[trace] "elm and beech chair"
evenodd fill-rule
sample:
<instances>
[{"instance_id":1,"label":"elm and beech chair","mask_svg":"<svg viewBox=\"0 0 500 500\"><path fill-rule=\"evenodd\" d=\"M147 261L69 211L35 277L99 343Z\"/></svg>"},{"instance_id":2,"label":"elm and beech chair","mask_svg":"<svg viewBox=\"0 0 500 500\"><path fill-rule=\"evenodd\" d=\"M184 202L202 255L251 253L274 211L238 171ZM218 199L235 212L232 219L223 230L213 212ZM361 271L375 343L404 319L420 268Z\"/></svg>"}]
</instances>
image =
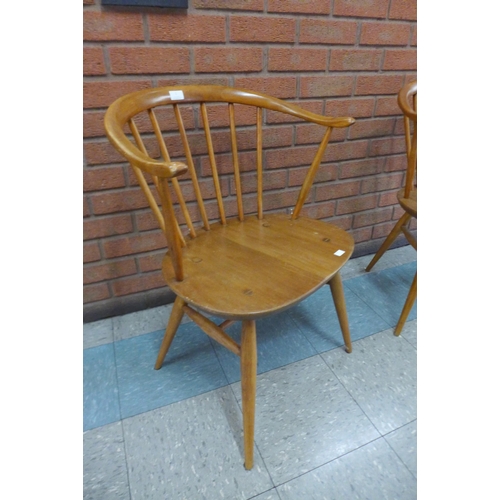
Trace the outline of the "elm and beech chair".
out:
<instances>
[{"instance_id":1,"label":"elm and beech chair","mask_svg":"<svg viewBox=\"0 0 500 500\"><path fill-rule=\"evenodd\" d=\"M256 336L256 320L291 307L326 284L330 286L347 353L352 350L340 270L352 254L354 243L352 236L334 225L300 215L334 128L348 127L355 122L351 117L334 118L311 113L293 104L253 91L211 85L205 86L181 86L146 89L123 96L114 102L106 112L104 124L109 141L129 162L157 220L166 237L168 250L161 265L165 281L176 297L154 369L160 369L184 314L190 317L206 334L240 357L243 419L244 463L246 469L253 468L254 430L257 363ZM264 196L263 146L271 140L273 130L263 133L264 124L269 121L267 112L288 115L283 122L292 123L302 120L324 126L324 134L310 165L291 212L264 213L265 206L284 193L274 193ZM223 108L227 148L221 147L220 133L213 141L209 119ZM200 132L187 135L182 113L201 118ZM240 345L223 330L234 321L242 321L242 332ZM253 125L237 126L237 114L250 108L254 117ZM226 172L219 173L215 151L231 151L226 156ZM223 175L231 175L235 194L224 192L221 181ZM238 146L248 150L244 175L240 174ZM201 153L208 159L206 172L196 161ZM249 162L257 174L246 174ZM222 318L218 325L208 317ZM194 219L202 226L195 228Z\"/></svg>"},{"instance_id":2,"label":"elm and beech chair","mask_svg":"<svg viewBox=\"0 0 500 500\"><path fill-rule=\"evenodd\" d=\"M404 123L407 158L407 163L405 185L397 194L397 199L404 212L365 270L369 272L402 232L412 246L417 251L417 243L409 228L410 223L412 218L417 218L417 184L416 180L417 166L417 81L405 84L398 94L397 102L404 116ZM417 296L417 274L416 272L400 316L394 331L396 337L400 334Z\"/></svg>"}]
</instances>

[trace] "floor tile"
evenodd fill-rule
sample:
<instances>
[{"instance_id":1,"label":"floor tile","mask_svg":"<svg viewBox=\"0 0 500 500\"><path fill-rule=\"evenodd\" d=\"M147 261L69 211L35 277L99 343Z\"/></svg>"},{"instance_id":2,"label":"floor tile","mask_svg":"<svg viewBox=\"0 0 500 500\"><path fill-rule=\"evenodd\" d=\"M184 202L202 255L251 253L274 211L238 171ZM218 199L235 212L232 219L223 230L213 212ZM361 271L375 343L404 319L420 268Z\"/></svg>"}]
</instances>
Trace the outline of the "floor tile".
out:
<instances>
[{"instance_id":1,"label":"floor tile","mask_svg":"<svg viewBox=\"0 0 500 500\"><path fill-rule=\"evenodd\" d=\"M271 489L273 485L257 450L255 454L255 463L252 471L246 471L243 465L241 412L229 386L127 419L123 421L132 500L149 499L184 499L188 500L205 499L246 499Z\"/></svg>"},{"instance_id":2,"label":"floor tile","mask_svg":"<svg viewBox=\"0 0 500 500\"><path fill-rule=\"evenodd\" d=\"M256 420L255 441L275 485L280 484L323 464L380 436L368 419L321 358L317 355L258 376L257 383ZM241 401L240 383L232 386L239 401Z\"/></svg>"},{"instance_id":3,"label":"floor tile","mask_svg":"<svg viewBox=\"0 0 500 500\"><path fill-rule=\"evenodd\" d=\"M335 349L321 355L332 369L343 385L363 410L381 434L385 434L398 428L414 420L417 416L417 356L416 351L405 339L394 336L391 329L357 341L353 346L353 352L348 355L341 349Z\"/></svg>"},{"instance_id":4,"label":"floor tile","mask_svg":"<svg viewBox=\"0 0 500 500\"><path fill-rule=\"evenodd\" d=\"M297 478L277 488L282 500L376 500L415 500L417 496L417 486L416 481L396 455L383 439L376 440L315 470Z\"/></svg>"},{"instance_id":5,"label":"floor tile","mask_svg":"<svg viewBox=\"0 0 500 500\"><path fill-rule=\"evenodd\" d=\"M122 419L218 388L228 383L208 337L192 322L180 326L161 369L155 371L154 366L159 348L164 334L163 330L121 341L115 343L117 373Z\"/></svg>"},{"instance_id":6,"label":"floor tile","mask_svg":"<svg viewBox=\"0 0 500 500\"><path fill-rule=\"evenodd\" d=\"M406 322L402 330L400 335L404 338L409 342L417 349L417 319L414 319L416 320Z\"/></svg>"},{"instance_id":7,"label":"floor tile","mask_svg":"<svg viewBox=\"0 0 500 500\"><path fill-rule=\"evenodd\" d=\"M344 342L332 296L329 286L324 286L308 298L289 310L289 314L304 335L314 347L318 353L326 351L337 347L344 346ZM351 337L351 342L361 338L386 329L390 326L387 322L346 286L344 286L344 293Z\"/></svg>"},{"instance_id":8,"label":"floor tile","mask_svg":"<svg viewBox=\"0 0 500 500\"><path fill-rule=\"evenodd\" d=\"M257 335L258 374L262 373L317 354L315 349L300 331L286 312L256 321ZM230 383L240 381L240 359L235 355L214 341L212 341L224 371ZM239 343L241 338L241 321L229 327L226 331Z\"/></svg>"},{"instance_id":9,"label":"floor tile","mask_svg":"<svg viewBox=\"0 0 500 500\"><path fill-rule=\"evenodd\" d=\"M414 476L417 477L417 422L416 420L384 436L387 442Z\"/></svg>"},{"instance_id":10,"label":"floor tile","mask_svg":"<svg viewBox=\"0 0 500 500\"><path fill-rule=\"evenodd\" d=\"M85 324L83 326L83 348L85 349L95 347L113 342L113 317Z\"/></svg>"},{"instance_id":11,"label":"floor tile","mask_svg":"<svg viewBox=\"0 0 500 500\"><path fill-rule=\"evenodd\" d=\"M370 307L392 327L396 325L407 297L417 266L416 261L393 268L388 269L378 272L371 272L359 277L344 281L345 287L351 290ZM416 301L408 317L408 321L415 320L417 313L417 301Z\"/></svg>"},{"instance_id":12,"label":"floor tile","mask_svg":"<svg viewBox=\"0 0 500 500\"><path fill-rule=\"evenodd\" d=\"M276 489L273 489L269 491L256 496L251 498L251 500L281 500L278 494Z\"/></svg>"},{"instance_id":13,"label":"floor tile","mask_svg":"<svg viewBox=\"0 0 500 500\"><path fill-rule=\"evenodd\" d=\"M101 500L106 499L129 500L130 498L122 428L121 422L117 422L83 433L83 500Z\"/></svg>"},{"instance_id":14,"label":"floor tile","mask_svg":"<svg viewBox=\"0 0 500 500\"><path fill-rule=\"evenodd\" d=\"M120 417L117 380L114 356L114 347L112 343L100 346L83 350L83 418L84 430L92 429L107 424L118 421Z\"/></svg>"}]
</instances>

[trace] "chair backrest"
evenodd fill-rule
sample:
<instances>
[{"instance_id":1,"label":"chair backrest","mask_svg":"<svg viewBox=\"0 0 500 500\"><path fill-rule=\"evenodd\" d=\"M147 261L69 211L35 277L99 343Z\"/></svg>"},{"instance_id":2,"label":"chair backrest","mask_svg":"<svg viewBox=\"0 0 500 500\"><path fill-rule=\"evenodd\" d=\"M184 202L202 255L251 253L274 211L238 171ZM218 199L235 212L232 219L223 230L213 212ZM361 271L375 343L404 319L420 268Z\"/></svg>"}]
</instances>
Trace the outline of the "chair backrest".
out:
<instances>
[{"instance_id":1,"label":"chair backrest","mask_svg":"<svg viewBox=\"0 0 500 500\"><path fill-rule=\"evenodd\" d=\"M411 191L415 189L416 185L417 151L417 81L406 84L401 90L398 95L398 104L404 115L404 122L407 157L407 168L405 186L405 198L409 197Z\"/></svg>"},{"instance_id":2,"label":"chair backrest","mask_svg":"<svg viewBox=\"0 0 500 500\"><path fill-rule=\"evenodd\" d=\"M196 238L197 232L192 219L201 221L204 230L210 231L209 219L218 219L221 224L226 224L227 196L223 196L215 154L216 150L209 120L213 103L220 103L228 104L226 119L218 117L216 126L223 127L222 132L217 131L216 142L229 142L232 155L232 167L236 198L229 196L229 201L232 205L230 212L236 212L240 221L244 221L246 215L255 214L261 220L263 216L263 144L269 137L264 134L263 127L265 120L263 110L279 112L326 127L324 133L301 188L291 218L297 218L308 194L330 138L332 129L350 126L355 120L349 117L335 118L312 113L290 103L256 92L228 87L206 85L208 86L179 86L146 89L123 96L113 103L106 112L104 125L109 141L129 162L158 222L166 237L177 280L183 280L182 247L187 244L181 230L179 220L183 220L189 231L189 238ZM239 141L244 143L244 149L256 150L255 162L257 191L256 203L244 195L238 151ZM205 177L199 179L200 163L194 163L201 154L208 155L211 181L209 186ZM186 115L189 121L189 128L193 128L197 116L201 117L201 133L194 131L188 139L185 122ZM203 192L211 192L216 201L217 210L208 210L204 200ZM245 115L244 127L238 127L237 111ZM248 126L252 121L256 130L249 135ZM152 183L157 188L157 198L150 189ZM254 110L248 119L248 107ZM151 176L149 184L144 174ZM238 138L237 129L241 132Z\"/></svg>"}]
</instances>

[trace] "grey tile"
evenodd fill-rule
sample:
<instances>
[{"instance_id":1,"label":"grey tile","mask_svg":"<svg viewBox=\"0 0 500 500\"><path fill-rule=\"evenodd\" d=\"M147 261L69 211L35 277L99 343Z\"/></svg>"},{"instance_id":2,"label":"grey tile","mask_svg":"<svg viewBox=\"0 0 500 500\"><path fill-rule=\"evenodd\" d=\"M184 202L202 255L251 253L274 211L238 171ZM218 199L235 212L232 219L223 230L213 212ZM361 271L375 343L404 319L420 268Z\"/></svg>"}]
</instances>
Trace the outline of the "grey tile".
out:
<instances>
[{"instance_id":1,"label":"grey tile","mask_svg":"<svg viewBox=\"0 0 500 500\"><path fill-rule=\"evenodd\" d=\"M258 369L259 374L317 354L314 348L297 327L286 311L257 321L256 325L257 331ZM230 383L241 380L240 367L240 359L235 355L214 341L212 341L224 371ZM226 332L239 343L241 338L241 321L227 328Z\"/></svg>"},{"instance_id":2,"label":"grey tile","mask_svg":"<svg viewBox=\"0 0 500 500\"><path fill-rule=\"evenodd\" d=\"M415 479L383 439L376 440L317 469L278 487L278 491L282 500L396 500L413 500L417 498L417 484Z\"/></svg>"},{"instance_id":3,"label":"grey tile","mask_svg":"<svg viewBox=\"0 0 500 500\"><path fill-rule=\"evenodd\" d=\"M417 350L417 319L411 321L407 321L403 327L400 335L413 345Z\"/></svg>"},{"instance_id":4,"label":"grey tile","mask_svg":"<svg viewBox=\"0 0 500 500\"><path fill-rule=\"evenodd\" d=\"M414 420L417 416L417 356L416 351L405 339L394 336L391 329L357 341L353 346L353 352L348 355L341 349L335 349L321 355L329 365L342 383L373 423L381 434L385 434Z\"/></svg>"},{"instance_id":5,"label":"grey tile","mask_svg":"<svg viewBox=\"0 0 500 500\"><path fill-rule=\"evenodd\" d=\"M110 499L129 500L130 498L122 428L121 422L117 422L83 433L83 500L97 500Z\"/></svg>"},{"instance_id":6,"label":"grey tile","mask_svg":"<svg viewBox=\"0 0 500 500\"><path fill-rule=\"evenodd\" d=\"M416 420L386 435L385 438L388 443L414 476L417 477L417 422Z\"/></svg>"},{"instance_id":7,"label":"grey tile","mask_svg":"<svg viewBox=\"0 0 500 500\"><path fill-rule=\"evenodd\" d=\"M166 305L157 307L120 316L114 318L113 327L114 340L117 341L160 330L165 330L172 310L173 304ZM185 315L181 323L186 323L190 321Z\"/></svg>"},{"instance_id":8,"label":"grey tile","mask_svg":"<svg viewBox=\"0 0 500 500\"><path fill-rule=\"evenodd\" d=\"M228 383L208 336L203 333L194 323L188 323L180 326L161 369L155 371L154 366L160 345L164 334L163 330L120 341L115 343L117 373L122 419L147 411L221 387Z\"/></svg>"},{"instance_id":9,"label":"grey tile","mask_svg":"<svg viewBox=\"0 0 500 500\"><path fill-rule=\"evenodd\" d=\"M101 320L83 324L83 348L85 349L102 345L113 342L113 317Z\"/></svg>"},{"instance_id":10,"label":"grey tile","mask_svg":"<svg viewBox=\"0 0 500 500\"><path fill-rule=\"evenodd\" d=\"M246 499L271 489L273 484L256 449L254 469L247 471L243 467L241 413L230 387L221 389L170 405L123 421L132 500L147 499Z\"/></svg>"},{"instance_id":11,"label":"grey tile","mask_svg":"<svg viewBox=\"0 0 500 500\"><path fill-rule=\"evenodd\" d=\"M371 272L374 272L409 263L417 260L417 253L410 244L405 246L393 249L387 251L376 264ZM349 260L342 269L342 275L344 279L348 279L366 274L365 270L375 254L371 254Z\"/></svg>"},{"instance_id":12,"label":"grey tile","mask_svg":"<svg viewBox=\"0 0 500 500\"><path fill-rule=\"evenodd\" d=\"M278 494L276 489L275 488L271 490L251 498L251 499L248 500L281 500Z\"/></svg>"},{"instance_id":13,"label":"grey tile","mask_svg":"<svg viewBox=\"0 0 500 500\"><path fill-rule=\"evenodd\" d=\"M275 484L280 484L323 464L374 439L380 435L325 363L318 355L272 371L259 376L257 382L256 421L255 440L269 472ZM239 401L241 401L240 383L232 386Z\"/></svg>"},{"instance_id":14,"label":"grey tile","mask_svg":"<svg viewBox=\"0 0 500 500\"><path fill-rule=\"evenodd\" d=\"M326 351L344 345L343 339L338 318L329 286L324 286L312 295L291 309L288 313L305 336L314 347L318 353ZM387 322L346 286L344 286L344 292L351 339L353 341L386 329L390 326Z\"/></svg>"},{"instance_id":15,"label":"grey tile","mask_svg":"<svg viewBox=\"0 0 500 500\"><path fill-rule=\"evenodd\" d=\"M83 350L83 418L84 430L92 429L107 424L118 421L120 416L117 380L113 344L107 344L96 347Z\"/></svg>"},{"instance_id":16,"label":"grey tile","mask_svg":"<svg viewBox=\"0 0 500 500\"><path fill-rule=\"evenodd\" d=\"M395 326L399 318L408 294L417 266L416 261L378 272L371 272L359 277L344 281L345 287L351 290L391 326ZM416 301L408 317L408 321L415 319L417 315L417 301Z\"/></svg>"}]
</instances>

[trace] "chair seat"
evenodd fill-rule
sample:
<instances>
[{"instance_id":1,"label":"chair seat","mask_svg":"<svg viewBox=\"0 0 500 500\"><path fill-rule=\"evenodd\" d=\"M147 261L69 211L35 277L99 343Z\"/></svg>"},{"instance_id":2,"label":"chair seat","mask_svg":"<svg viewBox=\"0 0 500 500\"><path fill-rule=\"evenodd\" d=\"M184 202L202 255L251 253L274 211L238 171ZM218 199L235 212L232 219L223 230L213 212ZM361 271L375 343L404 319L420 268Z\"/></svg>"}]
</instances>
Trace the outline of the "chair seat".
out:
<instances>
[{"instance_id":1,"label":"chair seat","mask_svg":"<svg viewBox=\"0 0 500 500\"><path fill-rule=\"evenodd\" d=\"M249 216L242 223L237 219L228 220L226 225L212 224L210 231L201 230L197 237L187 241L187 246L183 249L185 277L183 281L176 281L169 251L163 261L163 273L168 285L175 294L183 298L186 302L211 314L229 319L256 319L287 308L302 300L330 280L351 256L354 246L354 240L350 234L328 223L303 217L293 220L287 214L268 214L261 221L255 216ZM339 250L345 252L340 255L334 255Z\"/></svg>"},{"instance_id":2,"label":"chair seat","mask_svg":"<svg viewBox=\"0 0 500 500\"><path fill-rule=\"evenodd\" d=\"M397 197L398 201L404 210L408 213L413 217L417 218L417 188L410 192L410 196L407 198L404 197L404 188L397 192Z\"/></svg>"}]
</instances>

